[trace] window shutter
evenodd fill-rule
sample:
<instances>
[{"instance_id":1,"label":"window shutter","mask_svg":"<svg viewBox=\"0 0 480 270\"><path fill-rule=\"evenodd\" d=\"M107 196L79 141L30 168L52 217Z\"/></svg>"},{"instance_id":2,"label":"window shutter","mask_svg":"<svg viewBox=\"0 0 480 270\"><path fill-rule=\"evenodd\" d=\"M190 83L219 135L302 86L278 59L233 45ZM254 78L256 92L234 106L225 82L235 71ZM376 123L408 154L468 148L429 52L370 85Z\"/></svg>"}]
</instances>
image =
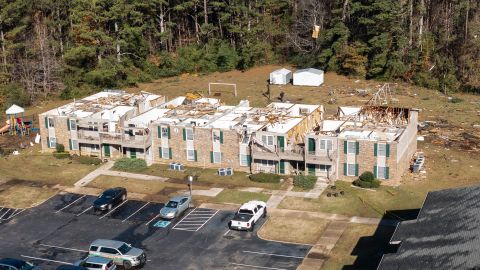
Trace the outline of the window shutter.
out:
<instances>
[{"instance_id":1,"label":"window shutter","mask_svg":"<svg viewBox=\"0 0 480 270\"><path fill-rule=\"evenodd\" d=\"M373 174L376 179L378 177L377 172L377 166L374 166L373 169Z\"/></svg>"},{"instance_id":2,"label":"window shutter","mask_svg":"<svg viewBox=\"0 0 480 270\"><path fill-rule=\"evenodd\" d=\"M171 136L170 133L171 135L171 131L170 127L167 127L168 140L169 138L170 140Z\"/></svg>"},{"instance_id":3,"label":"window shutter","mask_svg":"<svg viewBox=\"0 0 480 270\"><path fill-rule=\"evenodd\" d=\"M249 167L251 164L251 155L247 155L247 163Z\"/></svg>"},{"instance_id":4,"label":"window shutter","mask_svg":"<svg viewBox=\"0 0 480 270\"><path fill-rule=\"evenodd\" d=\"M48 128L48 117L45 117L45 128Z\"/></svg>"},{"instance_id":5,"label":"window shutter","mask_svg":"<svg viewBox=\"0 0 480 270\"><path fill-rule=\"evenodd\" d=\"M198 161L197 154L197 150L194 150L194 160L195 162Z\"/></svg>"},{"instance_id":6,"label":"window shutter","mask_svg":"<svg viewBox=\"0 0 480 270\"><path fill-rule=\"evenodd\" d=\"M377 156L378 146L378 144L376 143L374 143L374 156Z\"/></svg>"},{"instance_id":7,"label":"window shutter","mask_svg":"<svg viewBox=\"0 0 480 270\"><path fill-rule=\"evenodd\" d=\"M347 154L347 141L344 141L344 154Z\"/></svg>"},{"instance_id":8,"label":"window shutter","mask_svg":"<svg viewBox=\"0 0 480 270\"><path fill-rule=\"evenodd\" d=\"M344 168L344 175L347 176L347 163L342 164L345 166L343 166Z\"/></svg>"},{"instance_id":9,"label":"window shutter","mask_svg":"<svg viewBox=\"0 0 480 270\"><path fill-rule=\"evenodd\" d=\"M169 159L173 159L172 150L172 148L169 148Z\"/></svg>"},{"instance_id":10,"label":"window shutter","mask_svg":"<svg viewBox=\"0 0 480 270\"><path fill-rule=\"evenodd\" d=\"M213 155L213 151L210 151L210 158L212 164L214 162Z\"/></svg>"},{"instance_id":11,"label":"window shutter","mask_svg":"<svg viewBox=\"0 0 480 270\"><path fill-rule=\"evenodd\" d=\"M71 130L70 123L70 119L67 118L67 128L69 132Z\"/></svg>"},{"instance_id":12,"label":"window shutter","mask_svg":"<svg viewBox=\"0 0 480 270\"><path fill-rule=\"evenodd\" d=\"M220 143L223 144L223 131L220 131Z\"/></svg>"},{"instance_id":13,"label":"window shutter","mask_svg":"<svg viewBox=\"0 0 480 270\"><path fill-rule=\"evenodd\" d=\"M355 176L358 176L359 174L359 164L355 164Z\"/></svg>"},{"instance_id":14,"label":"window shutter","mask_svg":"<svg viewBox=\"0 0 480 270\"><path fill-rule=\"evenodd\" d=\"M389 167L385 167L385 179L389 179Z\"/></svg>"},{"instance_id":15,"label":"window shutter","mask_svg":"<svg viewBox=\"0 0 480 270\"><path fill-rule=\"evenodd\" d=\"M390 153L390 145L388 144L386 144L386 157L389 157Z\"/></svg>"},{"instance_id":16,"label":"window shutter","mask_svg":"<svg viewBox=\"0 0 480 270\"><path fill-rule=\"evenodd\" d=\"M162 152L162 147L159 147L159 157L162 158L163 158L163 152L162 154L163 150Z\"/></svg>"},{"instance_id":17,"label":"window shutter","mask_svg":"<svg viewBox=\"0 0 480 270\"><path fill-rule=\"evenodd\" d=\"M161 126L158 126L157 129L158 134L158 138L161 138Z\"/></svg>"},{"instance_id":18,"label":"window shutter","mask_svg":"<svg viewBox=\"0 0 480 270\"><path fill-rule=\"evenodd\" d=\"M50 148L50 139L51 138L47 137L46 136L47 148Z\"/></svg>"},{"instance_id":19,"label":"window shutter","mask_svg":"<svg viewBox=\"0 0 480 270\"><path fill-rule=\"evenodd\" d=\"M184 128L182 129L183 135L183 139L185 142L186 138L186 129Z\"/></svg>"},{"instance_id":20,"label":"window shutter","mask_svg":"<svg viewBox=\"0 0 480 270\"><path fill-rule=\"evenodd\" d=\"M69 150L72 150L72 141L73 140L69 139Z\"/></svg>"},{"instance_id":21,"label":"window shutter","mask_svg":"<svg viewBox=\"0 0 480 270\"><path fill-rule=\"evenodd\" d=\"M357 142L359 141L355 142L356 148L355 146L356 150L356 155L359 155L359 142Z\"/></svg>"}]
</instances>

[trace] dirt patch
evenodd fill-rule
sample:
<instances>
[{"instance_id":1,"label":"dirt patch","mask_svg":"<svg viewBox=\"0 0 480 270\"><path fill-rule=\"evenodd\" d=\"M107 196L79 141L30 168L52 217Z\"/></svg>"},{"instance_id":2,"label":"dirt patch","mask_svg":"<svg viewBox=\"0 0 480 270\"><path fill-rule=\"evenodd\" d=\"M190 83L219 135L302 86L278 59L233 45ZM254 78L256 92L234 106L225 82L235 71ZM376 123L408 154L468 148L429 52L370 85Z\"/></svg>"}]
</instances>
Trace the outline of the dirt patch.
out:
<instances>
[{"instance_id":1,"label":"dirt patch","mask_svg":"<svg viewBox=\"0 0 480 270\"><path fill-rule=\"evenodd\" d=\"M58 192L56 190L49 188L36 187L30 186L20 185L9 185L4 189L0 190L0 206L4 207L17 208L28 208L43 202Z\"/></svg>"},{"instance_id":2,"label":"dirt patch","mask_svg":"<svg viewBox=\"0 0 480 270\"><path fill-rule=\"evenodd\" d=\"M259 231L258 235L262 238L270 240L293 242L305 244L315 244L330 222L327 220L316 218L293 219L289 217L284 217L270 216L265 224Z\"/></svg>"},{"instance_id":3,"label":"dirt patch","mask_svg":"<svg viewBox=\"0 0 480 270\"><path fill-rule=\"evenodd\" d=\"M23 136L15 136L7 134L0 135L0 156L5 156L10 155L13 151L18 150L25 149L29 147L31 147L29 143L33 142L36 135L36 133L31 133L31 134Z\"/></svg>"},{"instance_id":4,"label":"dirt patch","mask_svg":"<svg viewBox=\"0 0 480 270\"><path fill-rule=\"evenodd\" d=\"M307 258L316 259L326 260L330 258L328 255L322 253L316 252L312 252L307 255Z\"/></svg>"}]
</instances>

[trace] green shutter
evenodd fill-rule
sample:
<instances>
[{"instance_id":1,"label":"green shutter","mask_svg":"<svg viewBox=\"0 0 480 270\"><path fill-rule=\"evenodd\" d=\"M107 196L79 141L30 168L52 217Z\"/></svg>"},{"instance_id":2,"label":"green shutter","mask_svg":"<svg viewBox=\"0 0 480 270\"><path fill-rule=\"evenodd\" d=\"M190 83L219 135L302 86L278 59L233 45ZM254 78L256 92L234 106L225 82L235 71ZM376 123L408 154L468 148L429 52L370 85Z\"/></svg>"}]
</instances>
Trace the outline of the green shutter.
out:
<instances>
[{"instance_id":1,"label":"green shutter","mask_svg":"<svg viewBox=\"0 0 480 270\"><path fill-rule=\"evenodd\" d=\"M197 154L197 150L194 150L194 160L197 161L198 161Z\"/></svg>"},{"instance_id":2,"label":"green shutter","mask_svg":"<svg viewBox=\"0 0 480 270\"><path fill-rule=\"evenodd\" d=\"M161 126L158 126L157 129L158 134L158 138L161 138Z\"/></svg>"},{"instance_id":3,"label":"green shutter","mask_svg":"<svg viewBox=\"0 0 480 270\"><path fill-rule=\"evenodd\" d=\"M347 176L347 163L344 163L344 167L343 165L344 169L344 175Z\"/></svg>"},{"instance_id":4,"label":"green shutter","mask_svg":"<svg viewBox=\"0 0 480 270\"><path fill-rule=\"evenodd\" d=\"M386 157L389 157L390 155L390 146L387 142L386 147Z\"/></svg>"},{"instance_id":5,"label":"green shutter","mask_svg":"<svg viewBox=\"0 0 480 270\"><path fill-rule=\"evenodd\" d=\"M359 164L355 164L355 176L358 176L359 174Z\"/></svg>"},{"instance_id":6,"label":"green shutter","mask_svg":"<svg viewBox=\"0 0 480 270\"><path fill-rule=\"evenodd\" d=\"M70 121L67 117L67 128L69 132L71 129L70 125Z\"/></svg>"},{"instance_id":7,"label":"green shutter","mask_svg":"<svg viewBox=\"0 0 480 270\"><path fill-rule=\"evenodd\" d=\"M210 158L212 164L214 162L213 155L213 151L210 151Z\"/></svg>"},{"instance_id":8,"label":"green shutter","mask_svg":"<svg viewBox=\"0 0 480 270\"><path fill-rule=\"evenodd\" d=\"M373 174L376 179L378 177L377 172L377 166L374 166L373 169Z\"/></svg>"},{"instance_id":9,"label":"green shutter","mask_svg":"<svg viewBox=\"0 0 480 270\"><path fill-rule=\"evenodd\" d=\"M308 141L308 151L311 152L315 152L315 139L313 138L309 138Z\"/></svg>"},{"instance_id":10,"label":"green shutter","mask_svg":"<svg viewBox=\"0 0 480 270\"><path fill-rule=\"evenodd\" d=\"M279 150L282 152L284 152L285 146L285 140L284 136L277 136L277 141Z\"/></svg>"},{"instance_id":11,"label":"green shutter","mask_svg":"<svg viewBox=\"0 0 480 270\"><path fill-rule=\"evenodd\" d=\"M73 140L69 139L69 150L72 150L72 141Z\"/></svg>"},{"instance_id":12,"label":"green shutter","mask_svg":"<svg viewBox=\"0 0 480 270\"><path fill-rule=\"evenodd\" d=\"M47 137L46 136L47 148L50 148L50 139L51 138Z\"/></svg>"},{"instance_id":13,"label":"green shutter","mask_svg":"<svg viewBox=\"0 0 480 270\"><path fill-rule=\"evenodd\" d=\"M224 136L223 138L223 131L220 131L220 142L222 145L224 141L223 140Z\"/></svg>"},{"instance_id":14,"label":"green shutter","mask_svg":"<svg viewBox=\"0 0 480 270\"><path fill-rule=\"evenodd\" d=\"M45 117L45 128L48 128L48 117Z\"/></svg>"},{"instance_id":15,"label":"green shutter","mask_svg":"<svg viewBox=\"0 0 480 270\"><path fill-rule=\"evenodd\" d=\"M169 159L173 159L172 150L172 148L169 148Z\"/></svg>"},{"instance_id":16,"label":"green shutter","mask_svg":"<svg viewBox=\"0 0 480 270\"><path fill-rule=\"evenodd\" d=\"M170 127L167 127L168 140L169 138L170 140L171 136L170 133L171 135L170 131Z\"/></svg>"},{"instance_id":17,"label":"green shutter","mask_svg":"<svg viewBox=\"0 0 480 270\"><path fill-rule=\"evenodd\" d=\"M252 161L251 156L252 155L247 155L247 162L248 166L250 166Z\"/></svg>"},{"instance_id":18,"label":"green shutter","mask_svg":"<svg viewBox=\"0 0 480 270\"><path fill-rule=\"evenodd\" d=\"M389 179L389 167L385 167L385 179Z\"/></svg>"},{"instance_id":19,"label":"green shutter","mask_svg":"<svg viewBox=\"0 0 480 270\"><path fill-rule=\"evenodd\" d=\"M159 157L162 158L163 158L162 154L163 156L162 150L161 146L160 148L159 146Z\"/></svg>"},{"instance_id":20,"label":"green shutter","mask_svg":"<svg viewBox=\"0 0 480 270\"><path fill-rule=\"evenodd\" d=\"M344 154L347 154L347 141L344 141Z\"/></svg>"},{"instance_id":21,"label":"green shutter","mask_svg":"<svg viewBox=\"0 0 480 270\"><path fill-rule=\"evenodd\" d=\"M285 164L283 160L280 161L279 170L280 174L285 174Z\"/></svg>"},{"instance_id":22,"label":"green shutter","mask_svg":"<svg viewBox=\"0 0 480 270\"><path fill-rule=\"evenodd\" d=\"M356 145L356 155L359 155L359 143L357 140Z\"/></svg>"},{"instance_id":23,"label":"green shutter","mask_svg":"<svg viewBox=\"0 0 480 270\"><path fill-rule=\"evenodd\" d=\"M377 156L378 146L378 144L376 143L374 143L374 156Z\"/></svg>"},{"instance_id":24,"label":"green shutter","mask_svg":"<svg viewBox=\"0 0 480 270\"><path fill-rule=\"evenodd\" d=\"M183 139L185 142L186 138L186 130L184 127L182 131L183 133Z\"/></svg>"}]
</instances>

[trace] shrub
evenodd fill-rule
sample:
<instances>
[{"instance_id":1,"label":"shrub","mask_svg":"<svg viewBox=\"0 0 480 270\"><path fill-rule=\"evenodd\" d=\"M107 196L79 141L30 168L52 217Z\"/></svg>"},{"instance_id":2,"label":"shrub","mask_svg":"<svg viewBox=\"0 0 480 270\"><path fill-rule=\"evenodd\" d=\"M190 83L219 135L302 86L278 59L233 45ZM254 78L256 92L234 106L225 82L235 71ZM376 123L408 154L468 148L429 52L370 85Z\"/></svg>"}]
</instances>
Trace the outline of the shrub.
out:
<instances>
[{"instance_id":1,"label":"shrub","mask_svg":"<svg viewBox=\"0 0 480 270\"><path fill-rule=\"evenodd\" d=\"M77 159L79 163L83 164L92 165L98 165L102 163L101 159L95 157L85 156L79 156Z\"/></svg>"},{"instance_id":2,"label":"shrub","mask_svg":"<svg viewBox=\"0 0 480 270\"><path fill-rule=\"evenodd\" d=\"M299 187L305 189L310 189L314 188L317 179L315 176L311 175L297 175L296 177L295 175L294 181L293 183L295 187Z\"/></svg>"},{"instance_id":3,"label":"shrub","mask_svg":"<svg viewBox=\"0 0 480 270\"><path fill-rule=\"evenodd\" d=\"M380 187L382 181L375 179L371 181L363 181L359 179L358 179L353 182L353 184L356 186L363 188L376 188Z\"/></svg>"},{"instance_id":4,"label":"shrub","mask_svg":"<svg viewBox=\"0 0 480 270\"><path fill-rule=\"evenodd\" d=\"M71 157L69 156L71 155L67 152L55 152L54 151L53 156L58 159L63 159Z\"/></svg>"},{"instance_id":5,"label":"shrub","mask_svg":"<svg viewBox=\"0 0 480 270\"><path fill-rule=\"evenodd\" d=\"M63 144L61 144L57 143L56 146L56 151L57 153L61 153L65 152L65 148Z\"/></svg>"},{"instance_id":6,"label":"shrub","mask_svg":"<svg viewBox=\"0 0 480 270\"><path fill-rule=\"evenodd\" d=\"M122 158L118 160L114 163L114 168L121 171L134 172L139 172L145 170L147 167L145 160L141 159Z\"/></svg>"},{"instance_id":7,"label":"shrub","mask_svg":"<svg viewBox=\"0 0 480 270\"><path fill-rule=\"evenodd\" d=\"M372 182L374 179L375 181L375 177L373 173L369 171L365 171L367 172L362 173L359 178L361 181Z\"/></svg>"},{"instance_id":8,"label":"shrub","mask_svg":"<svg viewBox=\"0 0 480 270\"><path fill-rule=\"evenodd\" d=\"M249 176L250 180L255 182L266 183L279 183L281 178L280 176L276 174L266 173L256 173L258 174L253 174Z\"/></svg>"}]
</instances>

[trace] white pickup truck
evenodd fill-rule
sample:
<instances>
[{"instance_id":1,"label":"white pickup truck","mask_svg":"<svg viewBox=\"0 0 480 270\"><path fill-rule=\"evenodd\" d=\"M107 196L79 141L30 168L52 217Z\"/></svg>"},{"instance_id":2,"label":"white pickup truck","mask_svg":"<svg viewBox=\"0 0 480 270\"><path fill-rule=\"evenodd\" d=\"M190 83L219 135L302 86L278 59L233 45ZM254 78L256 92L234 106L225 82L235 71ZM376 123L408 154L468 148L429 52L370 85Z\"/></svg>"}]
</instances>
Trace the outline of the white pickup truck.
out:
<instances>
[{"instance_id":1,"label":"white pickup truck","mask_svg":"<svg viewBox=\"0 0 480 270\"><path fill-rule=\"evenodd\" d=\"M229 228L237 230L246 230L253 231L255 225L261 217L265 218L267 214L267 210L266 203L262 201L249 201L241 206L237 212L234 217L229 223Z\"/></svg>"}]
</instances>

